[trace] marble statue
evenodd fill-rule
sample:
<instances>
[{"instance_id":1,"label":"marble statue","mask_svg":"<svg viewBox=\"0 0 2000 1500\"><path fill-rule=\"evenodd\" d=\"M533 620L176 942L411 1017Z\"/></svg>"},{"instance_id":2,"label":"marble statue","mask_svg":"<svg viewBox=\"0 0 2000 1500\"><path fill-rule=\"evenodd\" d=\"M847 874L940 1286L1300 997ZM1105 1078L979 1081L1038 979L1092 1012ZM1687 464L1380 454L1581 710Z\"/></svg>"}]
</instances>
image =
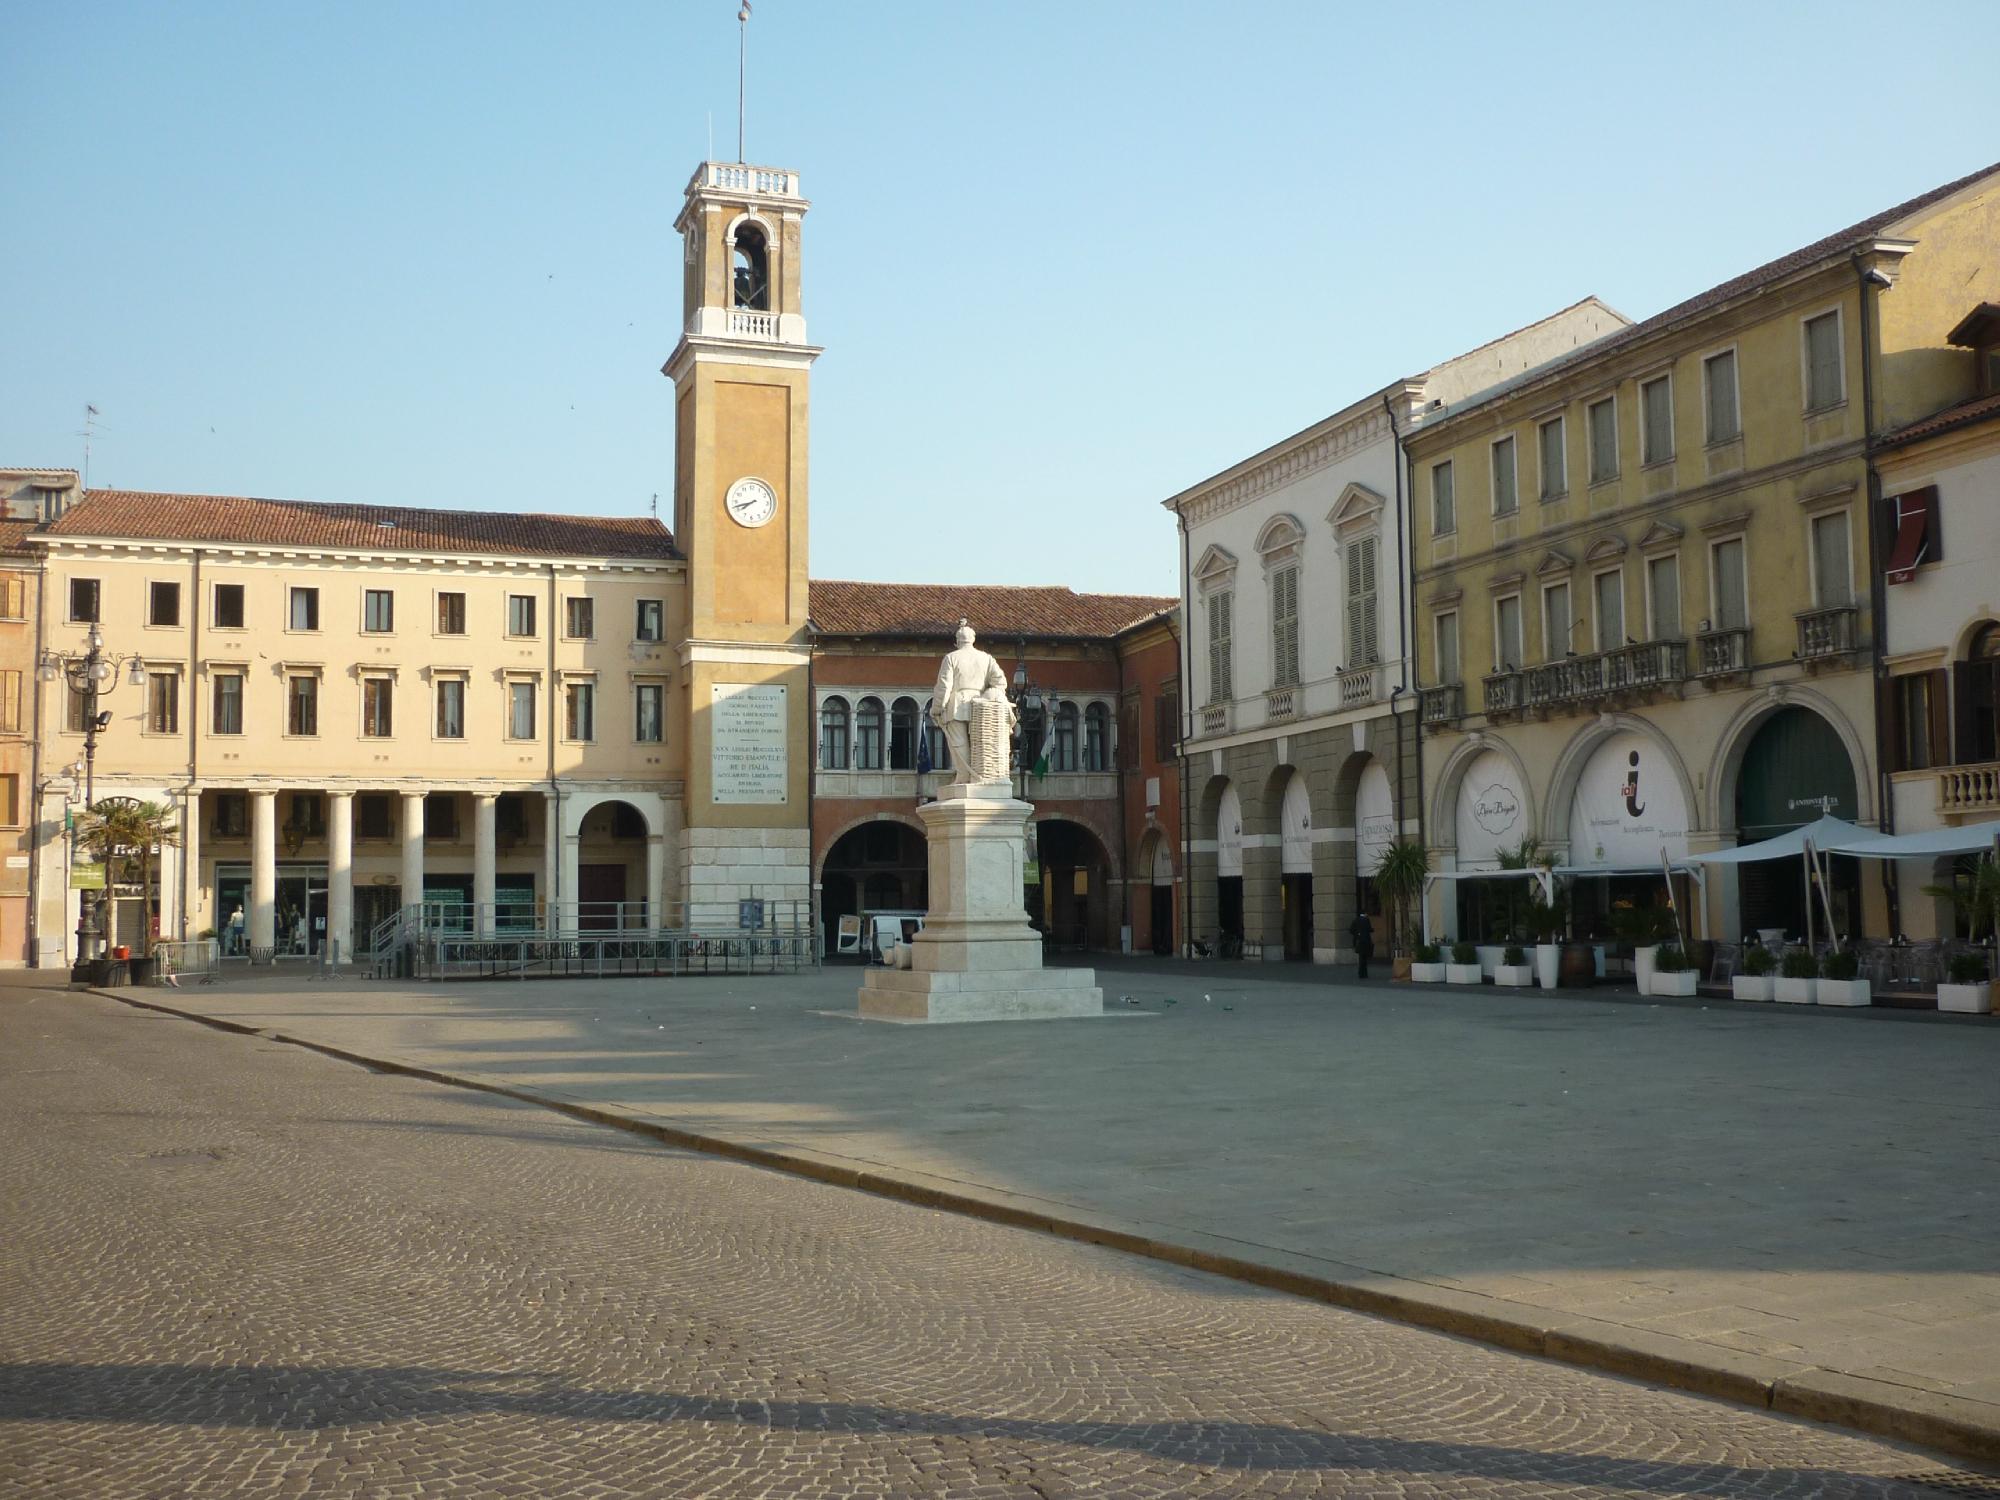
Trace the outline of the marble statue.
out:
<instances>
[{"instance_id":1,"label":"marble statue","mask_svg":"<svg viewBox=\"0 0 2000 1500\"><path fill-rule=\"evenodd\" d=\"M1007 677L993 656L975 646L976 633L962 620L956 634L956 647L942 659L932 696L931 716L945 734L952 762L951 784L988 784L1009 782L1008 748L1018 715L1006 696Z\"/></svg>"}]
</instances>

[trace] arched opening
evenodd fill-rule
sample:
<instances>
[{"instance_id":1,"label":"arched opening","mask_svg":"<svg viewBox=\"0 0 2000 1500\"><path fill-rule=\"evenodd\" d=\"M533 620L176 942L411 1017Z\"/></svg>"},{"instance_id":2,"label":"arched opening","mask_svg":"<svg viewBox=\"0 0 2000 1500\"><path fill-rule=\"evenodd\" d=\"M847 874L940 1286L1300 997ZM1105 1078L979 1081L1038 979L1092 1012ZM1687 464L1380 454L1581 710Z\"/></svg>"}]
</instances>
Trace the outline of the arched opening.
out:
<instances>
[{"instance_id":1,"label":"arched opening","mask_svg":"<svg viewBox=\"0 0 2000 1500\"><path fill-rule=\"evenodd\" d=\"M2000 761L2000 624L1986 623L1978 628L1968 645L1966 659L1956 665L1957 745L1953 761L1958 764L1980 764Z\"/></svg>"},{"instance_id":2,"label":"arched opening","mask_svg":"<svg viewBox=\"0 0 2000 1500\"><path fill-rule=\"evenodd\" d=\"M820 765L823 770L847 770L850 758L850 710L848 702L842 697L830 696L822 702L820 714Z\"/></svg>"},{"instance_id":3,"label":"arched opening","mask_svg":"<svg viewBox=\"0 0 2000 1500\"><path fill-rule=\"evenodd\" d=\"M746 222L736 228L732 257L734 306L741 309L769 311L768 245L763 230L755 224Z\"/></svg>"},{"instance_id":4,"label":"arched opening","mask_svg":"<svg viewBox=\"0 0 2000 1500\"><path fill-rule=\"evenodd\" d=\"M1140 847L1138 871L1147 884L1148 899L1143 909L1146 919L1146 931L1134 934L1135 947L1148 947L1157 956L1171 956L1174 952L1175 907L1174 894L1175 874L1172 850L1164 833L1156 830L1147 834Z\"/></svg>"},{"instance_id":5,"label":"arched opening","mask_svg":"<svg viewBox=\"0 0 2000 1500\"><path fill-rule=\"evenodd\" d=\"M919 725L917 704L912 697L898 697L891 706L889 740L889 770L908 771L916 769Z\"/></svg>"},{"instance_id":6,"label":"arched opening","mask_svg":"<svg viewBox=\"0 0 2000 1500\"><path fill-rule=\"evenodd\" d=\"M1290 961L1310 961L1313 953L1313 923L1312 820L1305 776L1294 767L1286 775L1279 801L1281 875L1280 898L1284 957Z\"/></svg>"},{"instance_id":7,"label":"arched opening","mask_svg":"<svg viewBox=\"0 0 2000 1500\"><path fill-rule=\"evenodd\" d=\"M924 915L928 910L927 849L923 832L899 821L880 819L860 824L841 835L829 849L823 867L821 900L828 956L838 954L841 918L859 918L861 956L869 953L868 928L871 917L888 914Z\"/></svg>"},{"instance_id":8,"label":"arched opening","mask_svg":"<svg viewBox=\"0 0 2000 1500\"><path fill-rule=\"evenodd\" d=\"M1083 824L1051 818L1034 824L1035 851L1027 867L1028 878L1024 903L1030 922L1042 932L1050 948L1080 950L1112 947L1108 939L1110 860L1098 836Z\"/></svg>"},{"instance_id":9,"label":"arched opening","mask_svg":"<svg viewBox=\"0 0 2000 1500\"><path fill-rule=\"evenodd\" d=\"M856 771L882 770L883 766L885 723L884 706L879 698L869 696L861 699L856 709L853 764Z\"/></svg>"},{"instance_id":10,"label":"arched opening","mask_svg":"<svg viewBox=\"0 0 2000 1500\"><path fill-rule=\"evenodd\" d=\"M579 929L590 931L618 930L647 927L653 918L646 908L647 843L650 831L643 813L628 802L613 800L597 804L584 814L579 829L576 893Z\"/></svg>"},{"instance_id":11,"label":"arched opening","mask_svg":"<svg viewBox=\"0 0 2000 1500\"><path fill-rule=\"evenodd\" d=\"M1227 783L1221 791L1216 816L1217 926L1225 956L1240 954L1244 933L1243 839L1240 798L1234 783Z\"/></svg>"},{"instance_id":12,"label":"arched opening","mask_svg":"<svg viewBox=\"0 0 2000 1500\"><path fill-rule=\"evenodd\" d=\"M1854 770L1846 748L1835 728L1812 709L1794 705L1781 708L1764 720L1744 748L1735 791L1735 820L1741 844L1755 843L1782 834L1826 816L1855 821L1858 807ZM1740 924L1747 933L1774 930L1801 937L1806 930L1806 891L1795 861L1775 860L1744 864L1738 871ZM1838 931L1852 932L1861 912L1861 862L1848 856L1831 858L1829 894ZM1824 914L1814 911L1814 924L1820 926Z\"/></svg>"},{"instance_id":13,"label":"arched opening","mask_svg":"<svg viewBox=\"0 0 2000 1500\"><path fill-rule=\"evenodd\" d=\"M1526 788L1516 762L1497 748L1486 748L1467 762L1460 776L1453 814L1458 869L1462 871L1499 871L1503 866L1503 854L1516 848L1533 827ZM1450 931L1467 940L1481 941L1507 927L1509 881L1461 880L1451 883L1456 904Z\"/></svg>"},{"instance_id":14,"label":"arched opening","mask_svg":"<svg viewBox=\"0 0 2000 1500\"><path fill-rule=\"evenodd\" d=\"M1550 819L1556 816L1554 801L1565 782L1571 786L1566 824L1561 828L1570 864L1581 871L1571 882L1571 920L1574 936L1590 939L1616 936L1616 913L1677 905L1682 912L1694 911L1698 897L1688 875L1672 876L1672 902L1662 863L1677 863L1687 857L1692 814L1687 786L1676 755L1659 737L1633 728L1617 728L1614 733L1579 736L1560 763L1551 797ZM1509 928L1519 920L1521 884L1513 881L1508 902Z\"/></svg>"},{"instance_id":15,"label":"arched opening","mask_svg":"<svg viewBox=\"0 0 2000 1500\"><path fill-rule=\"evenodd\" d=\"M1357 910L1370 919L1378 951L1387 949L1389 937L1377 877L1385 852L1398 836L1393 790L1385 765L1371 755L1357 776L1354 812Z\"/></svg>"}]
</instances>

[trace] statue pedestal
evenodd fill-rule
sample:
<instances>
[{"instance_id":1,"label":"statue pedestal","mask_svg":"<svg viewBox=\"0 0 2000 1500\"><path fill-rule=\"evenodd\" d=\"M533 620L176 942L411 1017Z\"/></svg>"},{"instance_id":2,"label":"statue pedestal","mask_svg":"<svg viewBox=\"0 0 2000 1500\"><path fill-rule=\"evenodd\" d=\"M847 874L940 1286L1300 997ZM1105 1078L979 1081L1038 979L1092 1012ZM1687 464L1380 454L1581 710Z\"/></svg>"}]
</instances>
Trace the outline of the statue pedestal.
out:
<instances>
[{"instance_id":1,"label":"statue pedestal","mask_svg":"<svg viewBox=\"0 0 2000 1500\"><path fill-rule=\"evenodd\" d=\"M1043 968L1041 936L1027 923L1023 909L1025 833L1033 808L1012 798L1006 783L949 785L940 790L939 800L917 809L928 834L930 908L925 927L913 943L910 970L870 968L859 994L859 1012L864 1018L935 1022L1092 1017L1103 1015L1102 994L1092 970Z\"/></svg>"}]
</instances>

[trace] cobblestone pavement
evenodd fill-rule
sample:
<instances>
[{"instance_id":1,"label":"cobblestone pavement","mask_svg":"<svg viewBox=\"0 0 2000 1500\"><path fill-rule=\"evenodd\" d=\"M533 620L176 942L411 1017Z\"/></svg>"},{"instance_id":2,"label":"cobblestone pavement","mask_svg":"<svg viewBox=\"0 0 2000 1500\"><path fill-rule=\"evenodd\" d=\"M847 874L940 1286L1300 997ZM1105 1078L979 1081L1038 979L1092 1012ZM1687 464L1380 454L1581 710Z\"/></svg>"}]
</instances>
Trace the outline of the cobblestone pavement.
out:
<instances>
[{"instance_id":1,"label":"cobblestone pavement","mask_svg":"<svg viewBox=\"0 0 2000 1500\"><path fill-rule=\"evenodd\" d=\"M1571 1495L1888 1496L1989 1493L1979 1477L1897 1446L1514 1356L1144 1261L663 1149L521 1104L372 1072L288 1047L58 992L3 989L0 1005L0 1494L44 1497L545 1496Z\"/></svg>"}]
</instances>

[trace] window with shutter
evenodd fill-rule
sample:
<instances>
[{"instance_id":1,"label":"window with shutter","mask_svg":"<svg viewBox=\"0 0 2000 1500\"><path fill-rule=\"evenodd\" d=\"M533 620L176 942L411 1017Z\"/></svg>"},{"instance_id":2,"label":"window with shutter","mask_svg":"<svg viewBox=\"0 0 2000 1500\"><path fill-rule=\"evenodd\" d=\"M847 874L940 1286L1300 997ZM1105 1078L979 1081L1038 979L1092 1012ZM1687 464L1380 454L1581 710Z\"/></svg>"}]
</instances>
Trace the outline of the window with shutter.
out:
<instances>
[{"instance_id":1,"label":"window with shutter","mask_svg":"<svg viewBox=\"0 0 2000 1500\"><path fill-rule=\"evenodd\" d=\"M1208 596L1209 628L1209 699L1211 703L1226 703L1233 700L1232 651L1231 633L1233 600L1233 590L1222 590Z\"/></svg>"},{"instance_id":2,"label":"window with shutter","mask_svg":"<svg viewBox=\"0 0 2000 1500\"><path fill-rule=\"evenodd\" d=\"M1806 371L1806 408L1813 411L1839 404L1845 397L1840 341L1840 321L1838 312L1829 312L1806 321L1804 328Z\"/></svg>"},{"instance_id":3,"label":"window with shutter","mask_svg":"<svg viewBox=\"0 0 2000 1500\"><path fill-rule=\"evenodd\" d=\"M1299 676L1297 595L1298 570L1295 566L1277 569L1271 576L1273 651L1273 687L1296 686Z\"/></svg>"},{"instance_id":4,"label":"window with shutter","mask_svg":"<svg viewBox=\"0 0 2000 1500\"><path fill-rule=\"evenodd\" d=\"M1820 607L1827 608L1851 604L1853 597L1847 514L1843 511L1813 518L1811 533L1817 600Z\"/></svg>"},{"instance_id":5,"label":"window with shutter","mask_svg":"<svg viewBox=\"0 0 2000 1500\"><path fill-rule=\"evenodd\" d=\"M1740 435L1735 354L1733 350L1709 357L1704 363L1707 410L1707 441L1712 444L1730 441Z\"/></svg>"},{"instance_id":6,"label":"window with shutter","mask_svg":"<svg viewBox=\"0 0 2000 1500\"><path fill-rule=\"evenodd\" d=\"M1648 560L1647 571L1650 634L1653 640L1672 640L1681 637L1681 607L1677 556L1667 555Z\"/></svg>"},{"instance_id":7,"label":"window with shutter","mask_svg":"<svg viewBox=\"0 0 2000 1500\"><path fill-rule=\"evenodd\" d=\"M1460 675L1458 614L1454 611L1440 614L1435 619L1436 672L1435 681L1446 686L1460 681Z\"/></svg>"},{"instance_id":8,"label":"window with shutter","mask_svg":"<svg viewBox=\"0 0 2000 1500\"><path fill-rule=\"evenodd\" d=\"M1370 536L1351 541L1346 548L1346 616L1348 665L1355 666L1372 664L1380 660L1377 585L1378 538Z\"/></svg>"},{"instance_id":9,"label":"window with shutter","mask_svg":"<svg viewBox=\"0 0 2000 1500\"><path fill-rule=\"evenodd\" d=\"M1523 663L1521 609L1521 597L1515 593L1495 600L1495 652L1494 671L1499 672L1517 671Z\"/></svg>"},{"instance_id":10,"label":"window with shutter","mask_svg":"<svg viewBox=\"0 0 2000 1500\"><path fill-rule=\"evenodd\" d=\"M1741 629L1748 625L1745 566L1745 544L1743 538L1730 538L1716 543L1713 548L1715 597L1714 602L1714 628L1721 630Z\"/></svg>"}]
</instances>

